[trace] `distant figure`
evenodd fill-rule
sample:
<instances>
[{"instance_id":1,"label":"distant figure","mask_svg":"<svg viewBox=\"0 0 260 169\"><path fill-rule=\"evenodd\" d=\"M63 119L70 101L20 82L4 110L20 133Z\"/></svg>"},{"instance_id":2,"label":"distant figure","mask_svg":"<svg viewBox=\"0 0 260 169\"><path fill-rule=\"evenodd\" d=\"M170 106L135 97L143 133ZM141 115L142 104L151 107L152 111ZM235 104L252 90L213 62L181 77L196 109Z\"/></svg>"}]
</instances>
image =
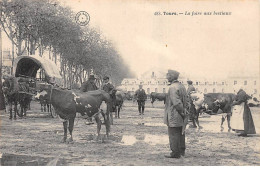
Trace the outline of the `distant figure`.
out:
<instances>
[{"instance_id":1,"label":"distant figure","mask_svg":"<svg viewBox=\"0 0 260 169\"><path fill-rule=\"evenodd\" d=\"M189 105L188 112L189 110L189 115L190 121L191 119L193 123L193 127L196 128L197 126L198 125L199 127L198 115L199 117L199 112L196 111L195 105L194 105L190 95L192 92L196 91L194 86L192 84L194 83L190 80L187 81L188 85L187 92ZM197 125L196 124L197 122Z\"/></svg>"},{"instance_id":2,"label":"distant figure","mask_svg":"<svg viewBox=\"0 0 260 169\"><path fill-rule=\"evenodd\" d=\"M236 133L241 133L237 136L242 136L246 137L248 133L249 134L256 134L256 132L252 116L250 109L247 103L247 100L250 98L242 88L242 86L240 86L237 94L235 97L233 104L232 103L233 109L231 119L231 124L232 130L238 132Z\"/></svg>"},{"instance_id":3,"label":"distant figure","mask_svg":"<svg viewBox=\"0 0 260 169\"><path fill-rule=\"evenodd\" d=\"M96 78L95 77L94 75L90 75L87 81L85 81L82 85L80 89L81 92L87 92L89 91L98 90L98 88L95 83ZM87 120L85 124L88 125L94 124L93 120L92 122L92 117L88 117L90 118L87 118Z\"/></svg>"},{"instance_id":4,"label":"distant figure","mask_svg":"<svg viewBox=\"0 0 260 169\"><path fill-rule=\"evenodd\" d=\"M95 83L96 77L95 79L94 75L90 75L87 81L85 81L82 85L80 89L80 91L85 92L96 90L98 90L98 88Z\"/></svg>"},{"instance_id":5,"label":"distant figure","mask_svg":"<svg viewBox=\"0 0 260 169\"><path fill-rule=\"evenodd\" d=\"M164 122L168 127L168 132L171 152L170 155L165 155L166 158L180 158L180 157L185 155L185 129L186 125L184 120L186 119L187 97L186 90L183 84L178 81L179 74L180 73L174 70L168 70L167 77L168 81L170 82L169 87L168 93L166 97L165 111L164 116Z\"/></svg>"},{"instance_id":6,"label":"distant figure","mask_svg":"<svg viewBox=\"0 0 260 169\"><path fill-rule=\"evenodd\" d=\"M139 115L144 115L145 103L145 102L147 98L147 96L144 89L142 89L142 85L140 83L139 88L140 89L136 90L135 95L135 97L138 103L138 107Z\"/></svg>"}]
</instances>

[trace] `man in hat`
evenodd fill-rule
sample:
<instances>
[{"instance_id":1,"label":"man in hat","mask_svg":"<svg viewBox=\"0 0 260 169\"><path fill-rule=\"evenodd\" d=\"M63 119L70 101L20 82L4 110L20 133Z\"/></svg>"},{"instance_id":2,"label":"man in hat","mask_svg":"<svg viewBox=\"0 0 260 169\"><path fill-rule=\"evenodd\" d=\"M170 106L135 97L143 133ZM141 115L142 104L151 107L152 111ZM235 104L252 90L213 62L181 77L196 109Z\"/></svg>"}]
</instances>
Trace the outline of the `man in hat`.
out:
<instances>
[{"instance_id":1,"label":"man in hat","mask_svg":"<svg viewBox=\"0 0 260 169\"><path fill-rule=\"evenodd\" d=\"M142 89L142 83L141 85L140 83L139 88L140 89L136 90L135 95L135 97L138 103L138 107L139 115L142 115L140 114L144 115L145 103L145 102L147 98L147 96L144 89Z\"/></svg>"},{"instance_id":2,"label":"man in hat","mask_svg":"<svg viewBox=\"0 0 260 169\"><path fill-rule=\"evenodd\" d=\"M95 75L90 75L87 81L85 81L82 85L80 89L80 91L85 92L96 90L98 90L98 88L95 83L95 79L97 79L93 76Z\"/></svg>"},{"instance_id":3,"label":"man in hat","mask_svg":"<svg viewBox=\"0 0 260 169\"><path fill-rule=\"evenodd\" d=\"M103 82L104 82L101 89L105 91L110 94L111 94L111 93L114 88L114 86L109 82L109 78L110 77L106 76L103 78Z\"/></svg>"},{"instance_id":4,"label":"man in hat","mask_svg":"<svg viewBox=\"0 0 260 169\"><path fill-rule=\"evenodd\" d=\"M116 90L113 90L116 88L110 83L108 75L107 77L106 75L103 79L103 84L101 88L103 90L110 94L110 95L112 99L112 104L111 111L113 112L117 111L114 109L116 109L115 102L116 102L116 98L114 94L111 93Z\"/></svg>"},{"instance_id":5,"label":"man in hat","mask_svg":"<svg viewBox=\"0 0 260 169\"><path fill-rule=\"evenodd\" d=\"M98 88L95 83L95 79L96 79L94 75L90 75L87 81L85 81L82 85L80 89L81 92L86 92L96 90L98 90ZM90 125L95 123L92 121L92 117L88 118L87 117L86 125Z\"/></svg>"},{"instance_id":6,"label":"man in hat","mask_svg":"<svg viewBox=\"0 0 260 169\"><path fill-rule=\"evenodd\" d=\"M195 105L194 105L192 100L190 96L191 92L192 92L196 91L194 85L193 87L193 82L190 80L187 81L188 85L187 92L189 105L188 110L189 112L189 116L193 123L193 127L195 128L197 127L196 123L197 123L199 127L198 115L197 111L196 113Z\"/></svg>"},{"instance_id":7,"label":"man in hat","mask_svg":"<svg viewBox=\"0 0 260 169\"><path fill-rule=\"evenodd\" d=\"M166 97L165 111L164 118L164 122L168 127L168 132L171 152L169 156L165 154L165 157L170 158L179 158L185 154L185 126L184 119L186 118L187 98L186 90L183 84L178 81L179 74L180 73L174 70L168 70L167 77L169 83L169 88L168 93Z\"/></svg>"}]
</instances>

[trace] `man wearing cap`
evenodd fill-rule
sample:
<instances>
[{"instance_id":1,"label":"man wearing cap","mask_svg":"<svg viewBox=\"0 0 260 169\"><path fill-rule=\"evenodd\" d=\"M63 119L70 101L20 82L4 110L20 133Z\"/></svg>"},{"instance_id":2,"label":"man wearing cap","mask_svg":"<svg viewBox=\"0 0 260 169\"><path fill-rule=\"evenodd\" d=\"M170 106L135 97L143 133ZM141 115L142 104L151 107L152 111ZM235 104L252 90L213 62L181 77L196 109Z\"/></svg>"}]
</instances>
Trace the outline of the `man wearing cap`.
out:
<instances>
[{"instance_id":1,"label":"man wearing cap","mask_svg":"<svg viewBox=\"0 0 260 169\"><path fill-rule=\"evenodd\" d=\"M194 86L192 84L194 83L190 80L187 81L188 85L187 92L189 105L189 109L188 107L189 113L190 119L191 119L193 123L193 127L195 128L197 127L196 124L197 123L199 127L198 115L197 111L196 113L195 105L194 105L192 100L190 96L191 92L192 92L196 91Z\"/></svg>"},{"instance_id":2,"label":"man wearing cap","mask_svg":"<svg viewBox=\"0 0 260 169\"><path fill-rule=\"evenodd\" d=\"M136 90L135 94L135 98L136 98L138 103L138 107L139 115L142 115L140 114L144 115L145 103L145 102L147 98L147 96L144 89L142 89L142 85L140 83L139 88L140 89Z\"/></svg>"},{"instance_id":3,"label":"man wearing cap","mask_svg":"<svg viewBox=\"0 0 260 169\"><path fill-rule=\"evenodd\" d=\"M185 154L185 126L184 119L186 118L187 98L186 90L183 84L178 81L179 74L180 73L174 70L168 70L167 77L169 83L169 88L168 93L166 97L165 111L164 118L164 122L168 127L168 132L171 152L170 155L165 155L165 157L170 158L179 158Z\"/></svg>"},{"instance_id":4,"label":"man wearing cap","mask_svg":"<svg viewBox=\"0 0 260 169\"><path fill-rule=\"evenodd\" d=\"M82 85L80 89L81 92L86 92L96 90L98 90L98 88L95 83L95 79L97 79L93 76L95 75L90 75L87 81L85 81ZM94 122L92 122L92 117L88 118L87 119L86 125L94 124Z\"/></svg>"},{"instance_id":5,"label":"man wearing cap","mask_svg":"<svg viewBox=\"0 0 260 169\"><path fill-rule=\"evenodd\" d=\"M87 81L85 81L82 85L80 89L80 91L85 92L96 90L98 90L98 88L95 83L95 79L97 79L93 76L95 75L90 75Z\"/></svg>"}]
</instances>

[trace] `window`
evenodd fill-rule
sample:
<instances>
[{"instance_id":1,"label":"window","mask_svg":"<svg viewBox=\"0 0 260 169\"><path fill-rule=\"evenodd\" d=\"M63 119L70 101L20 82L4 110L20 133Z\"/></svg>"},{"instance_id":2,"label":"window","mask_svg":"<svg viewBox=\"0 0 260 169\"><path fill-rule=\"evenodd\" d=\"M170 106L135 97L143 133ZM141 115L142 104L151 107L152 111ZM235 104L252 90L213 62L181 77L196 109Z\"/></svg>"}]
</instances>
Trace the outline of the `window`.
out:
<instances>
[{"instance_id":1,"label":"window","mask_svg":"<svg viewBox=\"0 0 260 169\"><path fill-rule=\"evenodd\" d=\"M155 88L155 92L158 92L158 90L159 89Z\"/></svg>"},{"instance_id":2,"label":"window","mask_svg":"<svg viewBox=\"0 0 260 169\"><path fill-rule=\"evenodd\" d=\"M247 85L247 81L244 81L244 85Z\"/></svg>"},{"instance_id":3,"label":"window","mask_svg":"<svg viewBox=\"0 0 260 169\"><path fill-rule=\"evenodd\" d=\"M205 87L204 92L205 93L207 93L207 89Z\"/></svg>"},{"instance_id":4,"label":"window","mask_svg":"<svg viewBox=\"0 0 260 169\"><path fill-rule=\"evenodd\" d=\"M197 85L200 83L196 82L196 86Z\"/></svg>"},{"instance_id":5,"label":"window","mask_svg":"<svg viewBox=\"0 0 260 169\"><path fill-rule=\"evenodd\" d=\"M205 85L207 85L207 82L205 82Z\"/></svg>"},{"instance_id":6,"label":"window","mask_svg":"<svg viewBox=\"0 0 260 169\"><path fill-rule=\"evenodd\" d=\"M213 93L216 93L216 89L214 87L213 89Z\"/></svg>"},{"instance_id":7,"label":"window","mask_svg":"<svg viewBox=\"0 0 260 169\"><path fill-rule=\"evenodd\" d=\"M254 94L257 94L257 89L254 89Z\"/></svg>"},{"instance_id":8,"label":"window","mask_svg":"<svg viewBox=\"0 0 260 169\"><path fill-rule=\"evenodd\" d=\"M237 83L237 81L234 81L234 85L238 84Z\"/></svg>"},{"instance_id":9,"label":"window","mask_svg":"<svg viewBox=\"0 0 260 169\"><path fill-rule=\"evenodd\" d=\"M163 93L166 93L166 89L164 87L163 89Z\"/></svg>"},{"instance_id":10,"label":"window","mask_svg":"<svg viewBox=\"0 0 260 169\"><path fill-rule=\"evenodd\" d=\"M216 85L216 82L213 82L213 85Z\"/></svg>"},{"instance_id":11,"label":"window","mask_svg":"<svg viewBox=\"0 0 260 169\"><path fill-rule=\"evenodd\" d=\"M255 80L254 83L255 86L257 84Z\"/></svg>"},{"instance_id":12,"label":"window","mask_svg":"<svg viewBox=\"0 0 260 169\"><path fill-rule=\"evenodd\" d=\"M222 82L222 85L225 85L225 82Z\"/></svg>"}]
</instances>

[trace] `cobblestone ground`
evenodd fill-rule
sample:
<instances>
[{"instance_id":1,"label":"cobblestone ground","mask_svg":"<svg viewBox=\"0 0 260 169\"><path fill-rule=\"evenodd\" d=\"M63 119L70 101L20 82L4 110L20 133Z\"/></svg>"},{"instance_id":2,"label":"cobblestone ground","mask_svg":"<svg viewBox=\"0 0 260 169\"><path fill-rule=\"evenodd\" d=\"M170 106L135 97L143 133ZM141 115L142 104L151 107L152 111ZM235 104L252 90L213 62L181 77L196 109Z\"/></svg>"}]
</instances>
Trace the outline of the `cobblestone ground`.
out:
<instances>
[{"instance_id":1,"label":"cobblestone ground","mask_svg":"<svg viewBox=\"0 0 260 169\"><path fill-rule=\"evenodd\" d=\"M226 121L224 125L224 131L220 132L220 125L221 115L217 115L211 116L204 114L200 117L200 122L203 129L188 128L186 132L186 156L179 159L170 159L164 158L164 155L169 154L169 143L167 133L167 128L163 123L163 102L156 102L154 107L147 101L145 113L143 120L138 114L136 104L126 100L123 108L120 119L114 119L114 124L111 128L111 136L107 139L96 140L96 125L85 125L85 120L78 115L75 121L74 136L74 142L69 144L60 142L63 136L63 126L61 121L57 118L51 118L50 114L46 112L40 112L40 107L38 103L33 102L30 110L26 118L19 118L16 120L9 120L7 113L1 111L0 120L1 131L0 136L0 151L1 165L67 165L71 166L92 165L96 166L107 165L117 165L130 166L134 165L141 166L164 166L179 165L184 166L197 165L259 165L260 151L259 145L260 119L260 108L251 108L257 132L257 135L249 137L238 137L234 132L228 132ZM102 126L101 132L103 137L105 133L105 126Z\"/></svg>"}]
</instances>

